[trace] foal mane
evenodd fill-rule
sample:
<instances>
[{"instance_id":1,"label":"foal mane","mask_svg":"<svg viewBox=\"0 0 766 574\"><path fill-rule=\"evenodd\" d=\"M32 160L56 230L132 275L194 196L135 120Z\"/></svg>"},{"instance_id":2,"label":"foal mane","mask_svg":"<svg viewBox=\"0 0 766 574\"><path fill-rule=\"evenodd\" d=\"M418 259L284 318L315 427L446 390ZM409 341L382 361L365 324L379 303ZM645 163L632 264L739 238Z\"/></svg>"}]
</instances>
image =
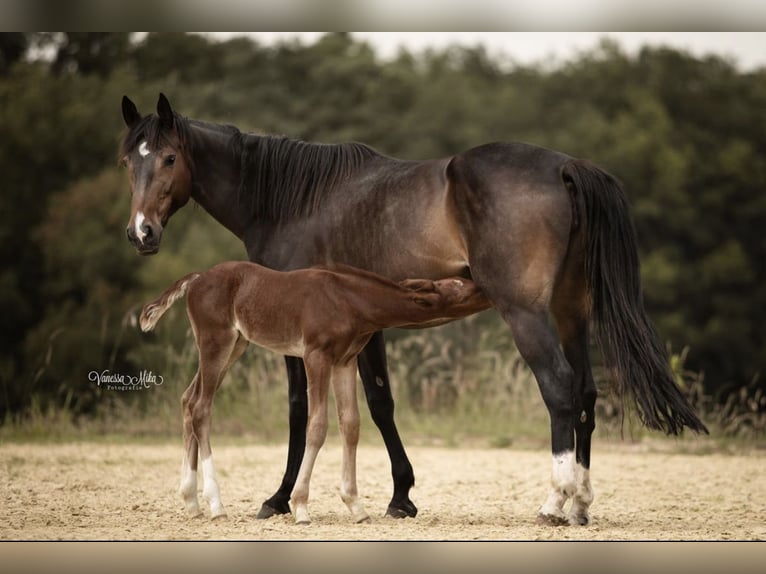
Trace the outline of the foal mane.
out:
<instances>
[{"instance_id":1,"label":"foal mane","mask_svg":"<svg viewBox=\"0 0 766 574\"><path fill-rule=\"evenodd\" d=\"M359 143L326 144L301 141L282 136L265 136L245 134L241 138L242 175L239 199L253 217L276 222L309 216L319 208L323 199L340 183L368 160L382 156L369 146Z\"/></svg>"}]
</instances>

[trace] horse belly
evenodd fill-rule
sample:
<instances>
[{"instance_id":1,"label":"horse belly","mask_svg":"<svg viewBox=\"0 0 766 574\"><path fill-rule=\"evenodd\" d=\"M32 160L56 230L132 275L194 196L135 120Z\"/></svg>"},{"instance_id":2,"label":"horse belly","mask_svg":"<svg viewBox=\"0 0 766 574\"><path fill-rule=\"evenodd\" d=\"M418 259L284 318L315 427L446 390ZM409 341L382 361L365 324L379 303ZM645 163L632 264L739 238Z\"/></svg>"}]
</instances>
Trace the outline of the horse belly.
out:
<instances>
[{"instance_id":1,"label":"horse belly","mask_svg":"<svg viewBox=\"0 0 766 574\"><path fill-rule=\"evenodd\" d=\"M416 222L405 225L387 225L383 231L380 251L369 254L372 270L383 274L395 280L400 280L413 277L435 279L467 274L468 265L467 250L457 227L452 219L447 217L442 210L432 209L420 214Z\"/></svg>"},{"instance_id":2,"label":"horse belly","mask_svg":"<svg viewBox=\"0 0 766 574\"><path fill-rule=\"evenodd\" d=\"M366 269L396 280L408 278L420 278L437 279L459 275L467 275L468 263L467 249L454 215L451 203L443 194L432 194L429 200L423 200L421 205L408 201L400 200L381 210L377 218L367 221L362 225L350 225L344 229L337 229L333 237L333 249L337 261Z\"/></svg>"},{"instance_id":3,"label":"horse belly","mask_svg":"<svg viewBox=\"0 0 766 574\"><path fill-rule=\"evenodd\" d=\"M273 326L270 328L262 324L258 324L254 325L241 322L236 318L234 326L249 342L263 348L283 355L299 357L304 356L305 346L302 334L299 330L295 330L290 328L284 328L280 329Z\"/></svg>"}]
</instances>

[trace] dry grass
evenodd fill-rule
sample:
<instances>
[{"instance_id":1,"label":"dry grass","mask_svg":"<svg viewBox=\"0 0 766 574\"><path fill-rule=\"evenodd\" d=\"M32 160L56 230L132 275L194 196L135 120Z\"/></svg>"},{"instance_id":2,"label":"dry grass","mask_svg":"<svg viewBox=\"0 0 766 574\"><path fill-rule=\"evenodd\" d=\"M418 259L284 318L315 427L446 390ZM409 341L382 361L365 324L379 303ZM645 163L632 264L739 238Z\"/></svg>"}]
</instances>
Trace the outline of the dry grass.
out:
<instances>
[{"instance_id":1,"label":"dry grass","mask_svg":"<svg viewBox=\"0 0 766 574\"><path fill-rule=\"evenodd\" d=\"M386 337L391 388L396 404L396 421L406 444L479 445L495 447L548 444L549 420L534 378L514 346L509 329L490 311L443 327L414 331L392 330ZM104 391L98 410L86 416L75 417L67 406L43 406L36 400L27 412L8 420L0 428L1 438L31 440L66 440L74 438L121 437L151 441L178 438L180 431L180 397L196 370L196 349L187 328L178 332L185 319L179 311L169 325L141 348L133 360L164 376L163 385L137 392ZM283 357L252 346L240 361L234 365L215 400L214 434L221 437L269 443L282 442L287 439L288 401ZM753 384L732 395L726 403L718 403L702 392L702 376L684 369L685 351L672 357L680 386L686 390L715 439L729 445L733 442L761 444L766 436L766 398ZM622 416L622 406L606 389L606 383L598 381L602 388L598 404L596 438L636 441L660 436L643 429L629 410ZM363 391L359 388L363 428L362 441L377 443L381 440L364 405Z\"/></svg>"}]
</instances>

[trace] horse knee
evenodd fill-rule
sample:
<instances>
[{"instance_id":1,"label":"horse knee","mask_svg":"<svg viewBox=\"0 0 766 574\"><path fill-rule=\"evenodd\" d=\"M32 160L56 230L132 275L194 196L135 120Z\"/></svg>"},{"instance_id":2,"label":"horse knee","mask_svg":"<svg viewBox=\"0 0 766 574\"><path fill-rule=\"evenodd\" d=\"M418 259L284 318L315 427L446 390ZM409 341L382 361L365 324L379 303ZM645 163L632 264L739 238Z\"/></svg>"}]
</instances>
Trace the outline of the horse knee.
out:
<instances>
[{"instance_id":1,"label":"horse knee","mask_svg":"<svg viewBox=\"0 0 766 574\"><path fill-rule=\"evenodd\" d=\"M195 433L199 433L203 426L209 423L211 416L211 409L209 405L197 403L190 408L191 414L191 422Z\"/></svg>"},{"instance_id":2,"label":"horse knee","mask_svg":"<svg viewBox=\"0 0 766 574\"><path fill-rule=\"evenodd\" d=\"M310 421L307 427L306 442L307 447L310 447L318 449L323 445L327 434L328 425L326 420L321 420L319 421Z\"/></svg>"},{"instance_id":3,"label":"horse knee","mask_svg":"<svg viewBox=\"0 0 766 574\"><path fill-rule=\"evenodd\" d=\"M359 413L345 412L339 414L339 429L345 439L353 441L357 441L359 436L360 426L360 418Z\"/></svg>"}]
</instances>

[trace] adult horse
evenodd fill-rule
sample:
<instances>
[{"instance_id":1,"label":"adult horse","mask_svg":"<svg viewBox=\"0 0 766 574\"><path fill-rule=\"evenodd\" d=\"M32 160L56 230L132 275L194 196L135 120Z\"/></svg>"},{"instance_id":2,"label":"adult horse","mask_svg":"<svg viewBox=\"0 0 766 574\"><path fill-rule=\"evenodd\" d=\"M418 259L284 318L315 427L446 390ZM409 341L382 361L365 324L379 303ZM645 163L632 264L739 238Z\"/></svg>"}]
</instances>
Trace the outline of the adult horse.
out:
<instances>
[{"instance_id":1,"label":"adult horse","mask_svg":"<svg viewBox=\"0 0 766 574\"><path fill-rule=\"evenodd\" d=\"M592 493L589 474L596 391L588 356L589 319L595 319L597 338L622 395L632 396L644 425L676 435L686 426L695 431L707 431L676 385L662 344L643 307L636 240L625 195L619 182L595 165L554 151L521 143L490 143L450 157L425 161L406 161L383 155L359 143L328 145L243 133L238 128L185 118L173 111L166 97L160 93L156 114L142 116L127 97L122 98L122 115L128 128L119 152L130 173L132 197L127 237L141 255L157 253L167 220L191 198L244 242L250 260L274 269L285 270L336 263L352 265L399 281L409 276L436 279L459 275L472 278L512 329L517 348L533 372L550 416L553 466L550 491L539 511L538 521L550 524L588 524ZM387 512L394 516L414 516L417 510L408 497L415 478L395 425L382 335L375 335L359 356L358 365L372 418L381 431L391 462L395 490ZM299 359L287 358L290 405L290 436L286 471L278 491L263 504L259 516L290 512L288 503L305 447L307 406L305 369ZM567 513L563 506L569 498L573 501Z\"/></svg>"}]
</instances>

